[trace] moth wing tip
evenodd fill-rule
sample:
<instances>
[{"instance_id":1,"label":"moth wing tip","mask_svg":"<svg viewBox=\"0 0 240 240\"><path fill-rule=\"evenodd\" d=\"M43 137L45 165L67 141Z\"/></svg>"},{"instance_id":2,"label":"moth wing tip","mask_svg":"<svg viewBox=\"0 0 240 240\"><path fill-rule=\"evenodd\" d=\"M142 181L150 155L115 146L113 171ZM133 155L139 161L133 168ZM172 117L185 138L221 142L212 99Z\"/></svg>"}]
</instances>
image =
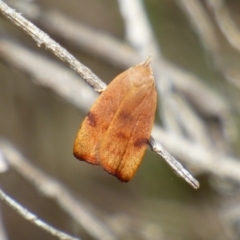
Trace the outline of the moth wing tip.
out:
<instances>
[{"instance_id":1,"label":"moth wing tip","mask_svg":"<svg viewBox=\"0 0 240 240\"><path fill-rule=\"evenodd\" d=\"M142 63L143 66L148 67L149 67L152 61L152 55L149 55L146 60Z\"/></svg>"}]
</instances>

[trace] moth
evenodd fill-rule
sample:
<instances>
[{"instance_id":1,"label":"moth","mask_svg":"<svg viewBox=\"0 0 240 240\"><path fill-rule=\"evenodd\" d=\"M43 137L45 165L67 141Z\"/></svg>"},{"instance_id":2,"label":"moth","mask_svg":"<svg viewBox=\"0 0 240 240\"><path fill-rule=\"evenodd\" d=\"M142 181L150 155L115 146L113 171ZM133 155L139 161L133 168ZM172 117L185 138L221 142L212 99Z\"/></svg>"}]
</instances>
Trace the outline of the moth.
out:
<instances>
[{"instance_id":1,"label":"moth","mask_svg":"<svg viewBox=\"0 0 240 240\"><path fill-rule=\"evenodd\" d=\"M145 62L139 64L125 71L116 77L108 86L105 91L101 94L92 107L83 122L77 134L73 149L74 155L77 159L82 160L95 165L100 165L104 170L113 175L123 182L127 182L133 178L143 158L150 138L155 116L157 100L157 94L155 86L153 74L150 65L149 57Z\"/></svg>"}]
</instances>

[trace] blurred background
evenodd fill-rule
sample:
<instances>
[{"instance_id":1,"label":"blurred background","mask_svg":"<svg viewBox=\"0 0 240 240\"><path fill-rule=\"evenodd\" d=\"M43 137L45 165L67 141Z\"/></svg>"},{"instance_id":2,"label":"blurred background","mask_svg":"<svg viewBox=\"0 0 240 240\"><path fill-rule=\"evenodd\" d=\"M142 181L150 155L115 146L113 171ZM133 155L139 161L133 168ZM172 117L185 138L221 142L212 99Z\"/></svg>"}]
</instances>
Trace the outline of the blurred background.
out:
<instances>
[{"instance_id":1,"label":"blurred background","mask_svg":"<svg viewBox=\"0 0 240 240\"><path fill-rule=\"evenodd\" d=\"M0 15L0 185L4 192L48 224L73 236L83 239L211 240L240 239L240 168L239 157L240 72L239 68L240 58L240 2L236 0L192 0L147 0L143 1L105 0L60 0L56 1L38 0L4 1L41 29L65 48L107 84L117 75L128 68L142 61L151 54L159 101L153 133L154 138L159 142L185 166L200 181L201 189L195 190L182 179L178 177L162 158L153 152L149 148L139 169L133 180L128 183L121 182L98 167L76 160L72 153L73 144L78 128L98 95L81 77L50 52L36 44L25 32ZM2 239L58 239L26 220L4 203L0 202ZM47 188L48 184L40 186L37 181L45 178L61 186L61 191L51 192L52 185ZM70 196L79 204L76 208L65 196Z\"/></svg>"}]
</instances>

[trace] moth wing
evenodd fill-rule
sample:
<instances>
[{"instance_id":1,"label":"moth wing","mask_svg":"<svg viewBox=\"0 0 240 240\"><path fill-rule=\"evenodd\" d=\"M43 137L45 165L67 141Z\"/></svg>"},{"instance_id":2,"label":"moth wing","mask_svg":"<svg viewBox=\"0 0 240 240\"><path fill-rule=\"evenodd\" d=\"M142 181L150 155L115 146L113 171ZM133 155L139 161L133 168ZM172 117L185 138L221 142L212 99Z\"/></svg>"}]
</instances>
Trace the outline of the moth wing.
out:
<instances>
[{"instance_id":1,"label":"moth wing","mask_svg":"<svg viewBox=\"0 0 240 240\"><path fill-rule=\"evenodd\" d=\"M129 69L119 75L110 83L106 89L98 98L90 110L88 114L84 120L77 134L74 144L73 152L75 157L81 160L87 161L92 164L99 164L99 159L96 158L96 152L99 147L99 144L104 134L107 130L112 120L124 98L126 93L130 91L131 86L128 82L129 76Z\"/></svg>"},{"instance_id":2,"label":"moth wing","mask_svg":"<svg viewBox=\"0 0 240 240\"><path fill-rule=\"evenodd\" d=\"M105 132L98 151L100 161L103 168L108 172L123 181L127 182L133 177L139 166L146 150L148 141L150 137L155 115L157 97L154 82L148 88L144 85L129 92L125 99L123 101L111 122L111 123L107 131Z\"/></svg>"}]
</instances>

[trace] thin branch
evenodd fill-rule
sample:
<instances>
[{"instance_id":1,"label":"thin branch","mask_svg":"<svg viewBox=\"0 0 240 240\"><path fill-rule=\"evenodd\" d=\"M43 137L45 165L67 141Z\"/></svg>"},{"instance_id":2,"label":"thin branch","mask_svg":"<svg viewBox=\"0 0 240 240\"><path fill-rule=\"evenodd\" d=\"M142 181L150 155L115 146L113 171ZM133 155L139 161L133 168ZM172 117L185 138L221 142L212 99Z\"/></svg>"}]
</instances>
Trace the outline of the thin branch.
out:
<instances>
[{"instance_id":1,"label":"thin branch","mask_svg":"<svg viewBox=\"0 0 240 240\"><path fill-rule=\"evenodd\" d=\"M89 85L93 87L96 92L102 92L107 86L88 68L82 64L74 57L62 47L52 39L49 36L23 17L13 9L6 4L2 1L0 1L0 10L4 16L12 21L16 25L25 31L29 35L32 37L39 47L44 47L49 50L53 53L59 58L63 61L68 63L70 67L80 75Z\"/></svg>"},{"instance_id":2,"label":"thin branch","mask_svg":"<svg viewBox=\"0 0 240 240\"><path fill-rule=\"evenodd\" d=\"M68 62L71 67L75 70L92 86L94 86L94 89L99 92L103 91L106 85L101 82L102 81L95 76L90 70L80 63L71 55L64 49L47 35L35 26L30 22L24 18L14 10L9 7L4 3L0 0L0 12L1 10L4 16L5 16L18 26L24 30L37 42L38 46L45 46L45 48L50 50L57 56L64 61ZM186 171L183 167L182 169L178 168L178 170L182 171ZM191 185L195 188L198 188L198 185ZM193 181L187 181L190 183ZM178 173L181 175L183 174ZM164 154L163 157L165 156Z\"/></svg>"},{"instance_id":3,"label":"thin branch","mask_svg":"<svg viewBox=\"0 0 240 240\"><path fill-rule=\"evenodd\" d=\"M30 211L23 207L21 205L11 198L0 189L0 199L13 209L20 215L28 221L32 223L51 234L54 236L55 236L62 240L76 240L80 238L75 238L50 226L51 225L47 224L41 220L35 215L30 212Z\"/></svg>"},{"instance_id":4,"label":"thin branch","mask_svg":"<svg viewBox=\"0 0 240 240\"><path fill-rule=\"evenodd\" d=\"M42 193L43 195L52 199L78 223L85 229L85 231L95 239L101 239L112 240L117 239L108 227L102 222L81 203L79 199L77 200L70 194L64 186L55 180L48 176L38 169L31 164L19 151L6 141L4 139L0 139L0 146L1 150L9 164L12 167L27 180L36 187L36 189Z\"/></svg>"},{"instance_id":5,"label":"thin branch","mask_svg":"<svg viewBox=\"0 0 240 240\"><path fill-rule=\"evenodd\" d=\"M219 154L219 153L213 150L208 150L200 145L186 140L170 133L166 132L159 128L154 127L153 135L158 141L162 143L163 146L175 156L178 156L186 165L190 162L193 169L196 168L208 173L215 175L223 179L229 179L235 182L240 183L240 176L239 172L240 166L240 160L236 158Z\"/></svg>"},{"instance_id":6,"label":"thin branch","mask_svg":"<svg viewBox=\"0 0 240 240\"><path fill-rule=\"evenodd\" d=\"M157 142L151 137L150 142L150 144L154 152L156 152L158 155L162 156L172 169L187 182L191 185L196 189L200 188L198 187L200 186L198 181L186 170L185 169L176 159L163 148L161 144Z\"/></svg>"}]
</instances>

